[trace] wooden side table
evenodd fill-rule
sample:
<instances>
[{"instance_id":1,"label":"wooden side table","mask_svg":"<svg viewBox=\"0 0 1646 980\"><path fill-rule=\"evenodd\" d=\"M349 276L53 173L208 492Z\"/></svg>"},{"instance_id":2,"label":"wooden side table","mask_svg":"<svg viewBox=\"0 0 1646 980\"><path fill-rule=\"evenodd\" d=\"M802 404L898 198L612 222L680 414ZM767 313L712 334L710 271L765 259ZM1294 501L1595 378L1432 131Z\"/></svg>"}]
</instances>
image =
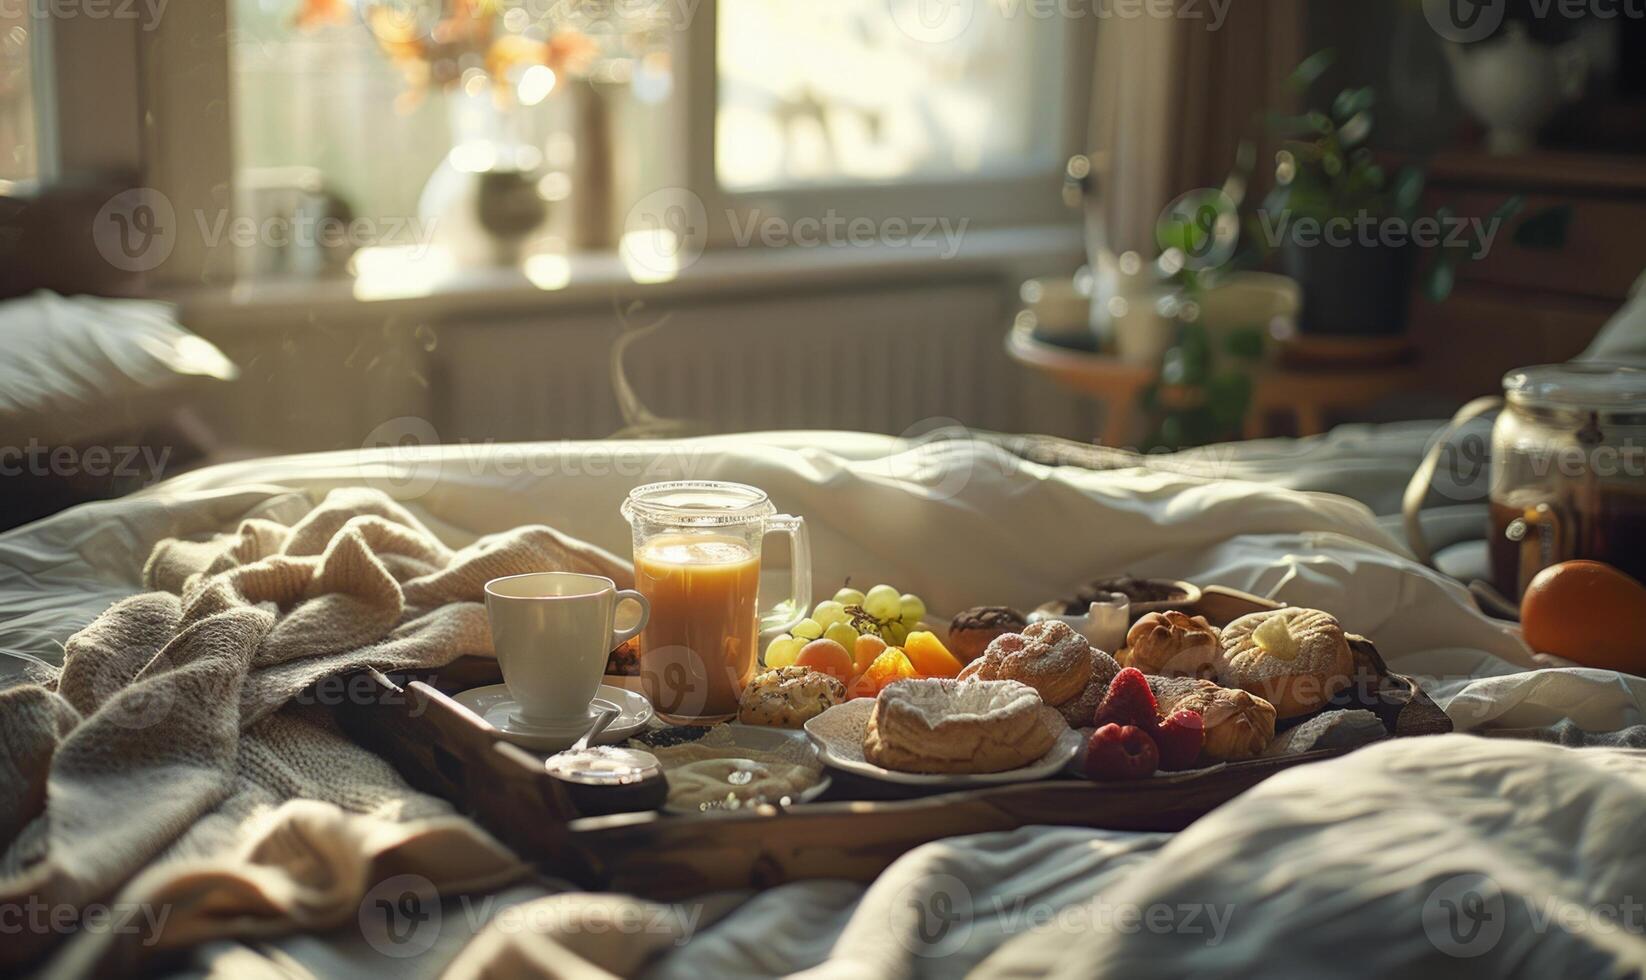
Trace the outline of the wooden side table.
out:
<instances>
[{"instance_id":1,"label":"wooden side table","mask_svg":"<svg viewBox=\"0 0 1646 980\"><path fill-rule=\"evenodd\" d=\"M1277 414L1291 414L1299 437L1324 433L1329 411L1361 407L1384 397L1417 386L1417 369L1407 362L1367 367L1288 368L1268 365L1254 374L1252 400L1242 429L1244 438L1259 438L1274 434L1267 423ZM1011 357L1067 388L1104 404L1104 419L1099 438L1102 445L1119 448L1135 444L1138 406L1143 391L1158 378L1157 368L1123 362L1114 357L1061 347L1036 339L1028 328L1014 327L1006 338L1006 350Z\"/></svg>"}]
</instances>

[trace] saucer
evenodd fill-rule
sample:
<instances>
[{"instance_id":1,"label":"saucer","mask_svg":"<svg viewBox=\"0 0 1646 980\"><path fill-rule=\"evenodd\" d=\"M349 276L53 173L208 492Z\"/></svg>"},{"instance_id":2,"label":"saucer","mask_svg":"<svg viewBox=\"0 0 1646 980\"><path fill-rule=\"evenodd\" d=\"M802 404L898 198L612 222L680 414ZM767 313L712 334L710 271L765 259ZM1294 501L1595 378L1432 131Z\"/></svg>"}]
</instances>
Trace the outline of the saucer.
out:
<instances>
[{"instance_id":1,"label":"saucer","mask_svg":"<svg viewBox=\"0 0 1646 980\"><path fill-rule=\"evenodd\" d=\"M593 720L593 705L586 720L567 729L557 727L550 729L523 723L517 718L518 706L503 683L469 689L454 695L453 700L476 715L493 728L507 741L535 751L556 752L568 747L579 738ZM595 695L595 700L608 702L618 707L621 713L592 744L617 744L643 730L653 717L652 705L643 695L602 683Z\"/></svg>"}]
</instances>

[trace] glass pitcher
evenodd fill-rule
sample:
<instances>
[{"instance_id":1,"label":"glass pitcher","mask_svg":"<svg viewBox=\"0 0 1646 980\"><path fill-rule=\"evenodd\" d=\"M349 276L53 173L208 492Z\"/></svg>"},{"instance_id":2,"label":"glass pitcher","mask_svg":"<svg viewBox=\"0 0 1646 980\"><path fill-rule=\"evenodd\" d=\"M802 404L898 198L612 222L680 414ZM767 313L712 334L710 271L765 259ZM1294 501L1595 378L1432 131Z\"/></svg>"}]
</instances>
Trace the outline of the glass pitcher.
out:
<instances>
[{"instance_id":1,"label":"glass pitcher","mask_svg":"<svg viewBox=\"0 0 1646 980\"><path fill-rule=\"evenodd\" d=\"M807 530L803 518L779 514L764 491L742 484L705 481L681 481L642 486L632 491L619 510L632 527L636 588L651 603L651 618L640 636L641 687L663 719L675 724L710 724L735 718L741 693L756 669L761 630L791 630L810 610L811 568ZM762 611L758 600L762 543L767 533L786 532L791 540L790 595L782 602Z\"/></svg>"},{"instance_id":2,"label":"glass pitcher","mask_svg":"<svg viewBox=\"0 0 1646 980\"><path fill-rule=\"evenodd\" d=\"M1507 596L1516 600L1536 573L1551 564L1579 558L1605 562L1646 581L1646 370L1612 365L1576 363L1535 367L1512 372L1504 378L1505 407L1493 428L1489 542L1494 584Z\"/></svg>"}]
</instances>

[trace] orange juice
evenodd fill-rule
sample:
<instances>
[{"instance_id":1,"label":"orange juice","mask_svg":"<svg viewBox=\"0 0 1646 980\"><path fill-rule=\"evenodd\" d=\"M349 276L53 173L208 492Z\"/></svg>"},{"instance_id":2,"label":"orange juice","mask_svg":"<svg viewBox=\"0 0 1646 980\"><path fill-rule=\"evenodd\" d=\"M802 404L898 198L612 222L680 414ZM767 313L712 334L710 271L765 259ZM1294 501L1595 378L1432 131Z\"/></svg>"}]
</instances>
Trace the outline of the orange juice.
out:
<instances>
[{"instance_id":1,"label":"orange juice","mask_svg":"<svg viewBox=\"0 0 1646 980\"><path fill-rule=\"evenodd\" d=\"M640 638L642 686L661 716L674 723L709 723L735 717L741 693L755 670L758 637L757 605L760 559L744 539L702 533L654 536L640 547L635 558L636 587L651 603L651 617Z\"/></svg>"}]
</instances>

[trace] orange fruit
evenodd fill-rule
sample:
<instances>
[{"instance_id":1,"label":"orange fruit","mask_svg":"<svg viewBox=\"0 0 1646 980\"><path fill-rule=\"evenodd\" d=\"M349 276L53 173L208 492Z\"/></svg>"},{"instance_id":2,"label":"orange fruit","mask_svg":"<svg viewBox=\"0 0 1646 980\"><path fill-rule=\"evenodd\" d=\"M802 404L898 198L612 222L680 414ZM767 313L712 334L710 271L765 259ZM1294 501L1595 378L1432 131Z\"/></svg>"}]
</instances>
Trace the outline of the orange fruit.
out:
<instances>
[{"instance_id":1,"label":"orange fruit","mask_svg":"<svg viewBox=\"0 0 1646 980\"><path fill-rule=\"evenodd\" d=\"M840 643L827 639L818 639L810 642L802 649L795 661L796 665L832 675L844 683L849 682L854 673L852 657Z\"/></svg>"},{"instance_id":2,"label":"orange fruit","mask_svg":"<svg viewBox=\"0 0 1646 980\"><path fill-rule=\"evenodd\" d=\"M868 669L849 686L850 697L875 697L884 687L898 680L911 679L918 676L915 669L903 652L897 648L888 648L877 657Z\"/></svg>"},{"instance_id":3,"label":"orange fruit","mask_svg":"<svg viewBox=\"0 0 1646 980\"><path fill-rule=\"evenodd\" d=\"M951 678L961 673L962 665L932 632L918 631L909 634L903 646L903 650L916 671L923 676Z\"/></svg>"},{"instance_id":4,"label":"orange fruit","mask_svg":"<svg viewBox=\"0 0 1646 980\"><path fill-rule=\"evenodd\" d=\"M1610 565L1586 559L1555 564L1539 572L1529 585L1521 602L1522 632L1527 643L1536 651L1562 657L1586 666L1646 675L1646 586Z\"/></svg>"}]
</instances>

